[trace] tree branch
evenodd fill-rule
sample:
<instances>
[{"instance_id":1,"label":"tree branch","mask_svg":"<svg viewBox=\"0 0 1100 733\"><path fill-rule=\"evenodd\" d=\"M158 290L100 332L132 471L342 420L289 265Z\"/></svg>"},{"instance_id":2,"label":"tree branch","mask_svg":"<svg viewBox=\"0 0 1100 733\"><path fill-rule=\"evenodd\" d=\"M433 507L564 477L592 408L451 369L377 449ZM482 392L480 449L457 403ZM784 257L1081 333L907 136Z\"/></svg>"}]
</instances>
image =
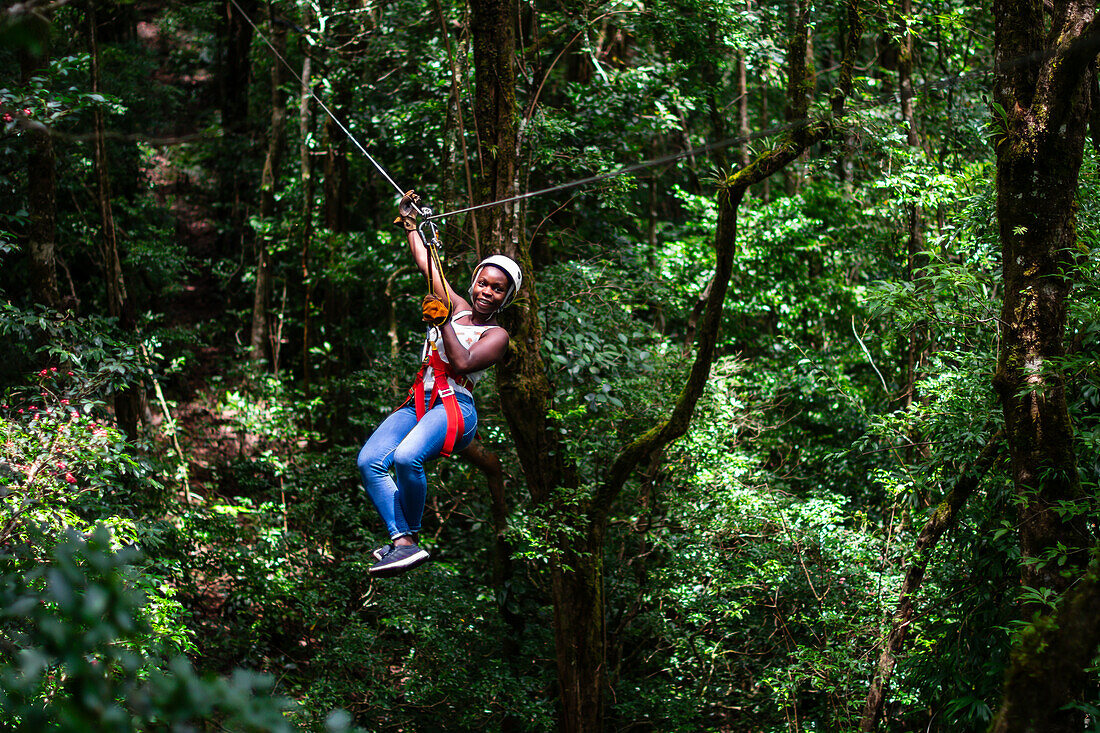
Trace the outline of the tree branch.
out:
<instances>
[{"instance_id":1,"label":"tree branch","mask_svg":"<svg viewBox=\"0 0 1100 733\"><path fill-rule=\"evenodd\" d=\"M956 524L959 512L999 456L1002 445L1003 431L998 431L987 443L975 460L958 474L954 488L950 490L923 527L916 541L911 563L904 579L886 645L880 656L868 694L860 726L861 731L874 731L880 721L889 683L896 665L897 655L901 652L915 609L913 601L922 583L932 550L942 535Z\"/></svg>"},{"instance_id":2,"label":"tree branch","mask_svg":"<svg viewBox=\"0 0 1100 733\"><path fill-rule=\"evenodd\" d=\"M748 187L766 179L795 159L811 146L830 136L843 113L843 104L851 89L851 73L863 28L859 8L859 0L848 0L848 33L841 66L842 70L833 98L833 113L824 118L792 128L774 148L728 177L718 193L718 220L715 236L716 261L715 272L707 302L699 338L699 347L688 378L667 418L624 447L616 457L604 480L592 498L589 512L595 533L602 533L611 506L635 467L685 433L709 375L720 327L722 308L729 282L735 250L737 209Z\"/></svg>"}]
</instances>

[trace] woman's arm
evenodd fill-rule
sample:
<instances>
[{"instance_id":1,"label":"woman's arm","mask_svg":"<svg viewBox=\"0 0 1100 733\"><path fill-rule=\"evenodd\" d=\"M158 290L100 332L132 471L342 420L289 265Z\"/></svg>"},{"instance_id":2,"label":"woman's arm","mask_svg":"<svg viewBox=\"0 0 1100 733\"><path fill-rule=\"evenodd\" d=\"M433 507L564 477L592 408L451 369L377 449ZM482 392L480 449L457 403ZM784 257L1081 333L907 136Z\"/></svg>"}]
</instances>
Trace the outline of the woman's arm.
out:
<instances>
[{"instance_id":1,"label":"woman's arm","mask_svg":"<svg viewBox=\"0 0 1100 733\"><path fill-rule=\"evenodd\" d=\"M492 328L484 332L479 340L472 344L468 349L462 345L454 331L452 322L448 321L440 330L443 339L445 352L452 369L459 374L463 374L482 370L498 362L506 353L509 341L508 333L501 327Z\"/></svg>"},{"instance_id":2,"label":"woman's arm","mask_svg":"<svg viewBox=\"0 0 1100 733\"><path fill-rule=\"evenodd\" d=\"M452 312L471 309L469 303L452 289L444 274L433 263L431 270L431 291L438 297L452 304ZM407 237L414 260L422 273L427 277L430 254L419 231L414 229L407 231Z\"/></svg>"},{"instance_id":3,"label":"woman's arm","mask_svg":"<svg viewBox=\"0 0 1100 733\"><path fill-rule=\"evenodd\" d=\"M398 207L398 216L394 223L404 227L413 257L419 269L427 279L430 275L430 292L451 306L452 313L458 310L470 309L469 303L455 292L438 266L438 259L434 261L421 233L418 229L416 222L419 211L417 205L421 200L411 189L402 198Z\"/></svg>"}]
</instances>

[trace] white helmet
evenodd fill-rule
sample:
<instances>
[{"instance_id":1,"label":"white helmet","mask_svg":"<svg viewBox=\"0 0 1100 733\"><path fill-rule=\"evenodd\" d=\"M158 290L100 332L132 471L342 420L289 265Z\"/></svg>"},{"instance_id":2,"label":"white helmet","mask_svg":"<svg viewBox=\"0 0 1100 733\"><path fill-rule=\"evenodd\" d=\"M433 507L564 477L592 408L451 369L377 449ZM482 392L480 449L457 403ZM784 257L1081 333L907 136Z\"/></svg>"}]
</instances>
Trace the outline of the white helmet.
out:
<instances>
[{"instance_id":1,"label":"white helmet","mask_svg":"<svg viewBox=\"0 0 1100 733\"><path fill-rule=\"evenodd\" d=\"M469 291L472 299L473 286L481 269L486 266L493 266L501 270L508 276L510 285L500 309L505 308L513 302L519 290L522 286L522 271L516 262L505 255L496 254L483 259L474 270Z\"/></svg>"}]
</instances>

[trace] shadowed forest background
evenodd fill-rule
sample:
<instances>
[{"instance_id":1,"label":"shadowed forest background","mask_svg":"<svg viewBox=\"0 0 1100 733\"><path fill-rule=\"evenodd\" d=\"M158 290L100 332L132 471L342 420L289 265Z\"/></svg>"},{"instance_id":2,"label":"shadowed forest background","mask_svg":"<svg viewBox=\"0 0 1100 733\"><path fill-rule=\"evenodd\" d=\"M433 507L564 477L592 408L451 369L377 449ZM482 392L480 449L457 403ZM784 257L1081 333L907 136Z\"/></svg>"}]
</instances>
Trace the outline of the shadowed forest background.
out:
<instances>
[{"instance_id":1,"label":"shadowed forest background","mask_svg":"<svg viewBox=\"0 0 1100 733\"><path fill-rule=\"evenodd\" d=\"M1098 729L1100 354L1100 94L1094 1L1037 3L929 1L663 0L598 3L534 0L232 0L181 2L29 0L0 12L0 730L736 731L1080 731ZM442 219L445 268L460 291L479 257L502 251L523 264L526 286L503 320L513 338L508 358L478 386L479 438L465 453L432 465L423 539L434 561L399 578L372 582L367 573L382 528L360 485L354 458L368 434L402 399L420 360L422 280L393 221L398 194L358 146L439 213L633 167L624 174Z\"/></svg>"}]
</instances>

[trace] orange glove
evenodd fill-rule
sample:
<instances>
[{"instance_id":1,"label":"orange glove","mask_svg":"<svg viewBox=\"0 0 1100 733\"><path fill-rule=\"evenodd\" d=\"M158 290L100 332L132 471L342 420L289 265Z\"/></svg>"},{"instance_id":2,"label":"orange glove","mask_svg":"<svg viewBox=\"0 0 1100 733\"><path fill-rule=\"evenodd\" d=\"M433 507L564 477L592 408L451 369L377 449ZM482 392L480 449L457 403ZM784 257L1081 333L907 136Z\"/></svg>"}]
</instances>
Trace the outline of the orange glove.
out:
<instances>
[{"instance_id":1,"label":"orange glove","mask_svg":"<svg viewBox=\"0 0 1100 733\"><path fill-rule=\"evenodd\" d=\"M422 303L423 320L435 326L442 326L450 319L450 310L445 302L441 299L433 294L429 294L424 296Z\"/></svg>"},{"instance_id":2,"label":"orange glove","mask_svg":"<svg viewBox=\"0 0 1100 733\"><path fill-rule=\"evenodd\" d=\"M393 223L407 231L416 231L417 209L415 208L421 201L420 197L411 190L404 194L399 204L398 210L398 214Z\"/></svg>"}]
</instances>

